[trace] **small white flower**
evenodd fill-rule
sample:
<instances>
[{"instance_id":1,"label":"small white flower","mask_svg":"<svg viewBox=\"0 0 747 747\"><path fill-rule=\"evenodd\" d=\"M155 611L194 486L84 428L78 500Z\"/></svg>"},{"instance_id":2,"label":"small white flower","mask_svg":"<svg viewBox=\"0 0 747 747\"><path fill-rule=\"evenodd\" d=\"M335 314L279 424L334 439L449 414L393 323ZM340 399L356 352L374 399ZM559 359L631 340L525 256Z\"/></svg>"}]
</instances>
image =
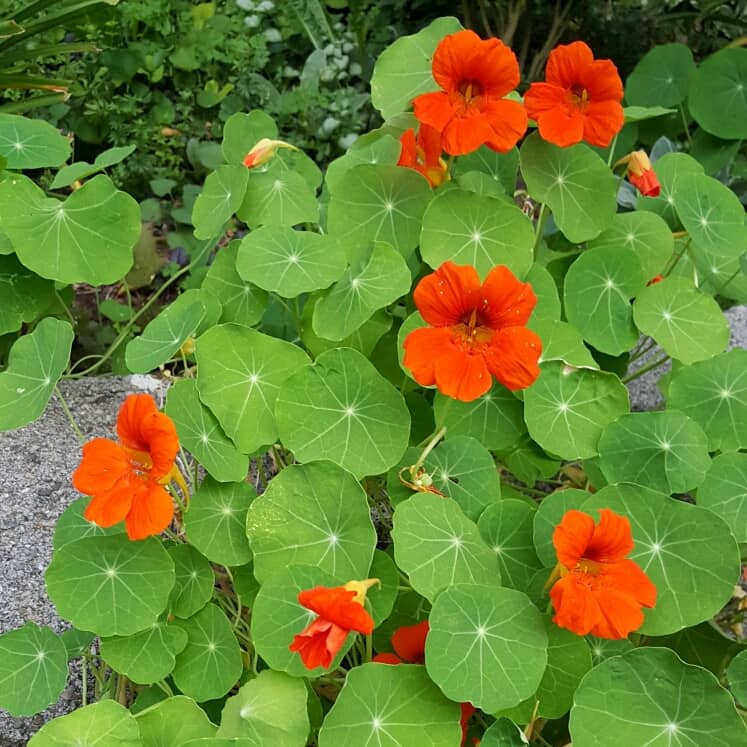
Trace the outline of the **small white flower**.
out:
<instances>
[{"instance_id":1,"label":"small white flower","mask_svg":"<svg viewBox=\"0 0 747 747\"><path fill-rule=\"evenodd\" d=\"M256 28L260 24L260 20L259 16L253 15L245 17L244 22L247 27L252 28Z\"/></svg>"},{"instance_id":2,"label":"small white flower","mask_svg":"<svg viewBox=\"0 0 747 747\"><path fill-rule=\"evenodd\" d=\"M266 40L271 43L276 43L282 41L282 36L279 30L273 27L274 28L269 28L264 31L263 34Z\"/></svg>"}]
</instances>

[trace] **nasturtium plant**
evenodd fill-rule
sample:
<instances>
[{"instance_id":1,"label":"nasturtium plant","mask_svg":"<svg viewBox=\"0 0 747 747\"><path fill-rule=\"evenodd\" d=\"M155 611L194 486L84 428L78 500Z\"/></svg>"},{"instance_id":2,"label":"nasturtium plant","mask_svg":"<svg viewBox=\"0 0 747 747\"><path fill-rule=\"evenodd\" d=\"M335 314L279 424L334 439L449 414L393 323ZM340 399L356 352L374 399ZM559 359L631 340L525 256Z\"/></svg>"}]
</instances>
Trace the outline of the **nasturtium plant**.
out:
<instances>
[{"instance_id":1,"label":"nasturtium plant","mask_svg":"<svg viewBox=\"0 0 747 747\"><path fill-rule=\"evenodd\" d=\"M226 97L209 143L189 144L195 180L170 215L182 225L166 238L174 256L146 301L131 293L130 267L141 263L140 209L106 172L131 152L125 145L71 165L69 139L44 122L0 113L0 332L8 363L0 373L0 431L25 426L56 396L84 444L72 485L82 494L59 518L46 580L49 597L72 628L61 635L34 623L0 634L0 708L27 716L55 702L66 685L68 661L80 658L86 677L81 709L45 724L30 745L125 747L358 747L365 745L608 747L746 744L743 569L747 508L747 352L731 348L726 307L747 300L742 166L744 49L730 46L701 61L679 42L651 49L623 82L613 61L601 59L581 40L551 50L543 82L522 81L517 55L497 39L486 40L444 17L385 49L373 67L371 100L384 121L323 169L265 111L242 112ZM87 438L64 399L64 380L97 371L109 359L132 373L158 372L169 384L164 404L145 393L126 397L109 438ZM86 369L65 314L81 284L111 286L97 310L118 328L111 346ZM626 386L647 373L657 378L664 402L645 412ZM325 51L320 46L302 76L311 86ZM312 2L303 24L319 25L325 12ZM208 3L194 7L196 28L212 10ZM163 206L149 202L141 214L154 220ZM153 190L164 197L171 188L154 179Z\"/></svg>"}]
</instances>

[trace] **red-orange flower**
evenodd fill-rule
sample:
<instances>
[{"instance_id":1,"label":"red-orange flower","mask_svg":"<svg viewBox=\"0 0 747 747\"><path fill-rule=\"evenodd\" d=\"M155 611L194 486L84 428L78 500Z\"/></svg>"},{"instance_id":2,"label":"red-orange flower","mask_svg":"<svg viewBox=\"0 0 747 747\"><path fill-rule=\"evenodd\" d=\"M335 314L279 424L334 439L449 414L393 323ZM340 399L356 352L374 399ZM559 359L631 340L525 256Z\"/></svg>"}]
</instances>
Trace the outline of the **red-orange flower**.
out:
<instances>
[{"instance_id":1,"label":"red-orange flower","mask_svg":"<svg viewBox=\"0 0 747 747\"><path fill-rule=\"evenodd\" d=\"M441 138L441 132L425 124L421 124L416 137L414 129L410 128L400 138L402 149L397 165L414 169L423 175L433 187L439 186L448 176L447 166L442 157Z\"/></svg>"},{"instance_id":2,"label":"red-orange flower","mask_svg":"<svg viewBox=\"0 0 747 747\"><path fill-rule=\"evenodd\" d=\"M379 583L378 579L368 579L364 581L351 581L340 587L328 587L320 586L299 592L298 599L300 604L318 615L301 633L295 636L289 648L293 652L298 652L305 666L310 669L321 667L328 668L344 644L349 632L355 631L368 635L373 631L374 621L364 607L366 591L372 585Z\"/></svg>"},{"instance_id":3,"label":"red-orange flower","mask_svg":"<svg viewBox=\"0 0 747 747\"><path fill-rule=\"evenodd\" d=\"M663 281L664 280L664 276L660 274L657 274L657 275L650 279L645 285L650 286L658 283Z\"/></svg>"},{"instance_id":4,"label":"red-orange flower","mask_svg":"<svg viewBox=\"0 0 747 747\"><path fill-rule=\"evenodd\" d=\"M632 152L618 161L615 165L622 164L627 164L627 175L630 183L637 187L642 195L651 197L655 197L660 194L661 186L657 176L651 164L647 153L643 150L637 150Z\"/></svg>"},{"instance_id":5,"label":"red-orange flower","mask_svg":"<svg viewBox=\"0 0 747 747\"><path fill-rule=\"evenodd\" d=\"M462 401L472 401L489 390L494 377L511 390L523 389L531 385L539 374L538 361L542 347L539 336L525 327L537 301L530 284L520 282L506 266L497 266L490 271L482 285L474 267L456 265L448 260L433 273L423 278L414 291L414 300L423 318L430 326L417 329L410 333L404 341L404 363L418 383L425 386L436 385L441 393Z\"/></svg>"},{"instance_id":6,"label":"red-orange flower","mask_svg":"<svg viewBox=\"0 0 747 747\"><path fill-rule=\"evenodd\" d=\"M129 395L120 409L117 420L118 442L101 438L94 439L83 446L83 458L72 478L74 488L93 497L84 514L85 518L103 527L108 527L124 520L129 538L135 540L159 534L170 524L174 511L172 499L163 486L171 479L182 479L175 469L175 459L179 446L175 426L168 416L158 411L155 401L149 394Z\"/></svg>"},{"instance_id":7,"label":"red-orange flower","mask_svg":"<svg viewBox=\"0 0 747 747\"><path fill-rule=\"evenodd\" d=\"M559 45L549 55L544 83L533 83L524 96L524 102L529 116L537 122L540 134L545 140L561 147L569 146L583 140L595 146L607 147L625 123L621 101L623 97L623 86L615 65L611 60L594 60L592 50L583 42L578 41L567 45Z\"/></svg>"},{"instance_id":8,"label":"red-orange flower","mask_svg":"<svg viewBox=\"0 0 747 747\"><path fill-rule=\"evenodd\" d=\"M560 576L551 589L550 595L555 612L553 621L559 626L581 635L591 634L600 638L615 639L625 638L642 624L644 618L641 607L653 607L656 600L656 588L644 572L634 561L625 559L634 547L629 520L609 509L601 509L598 525L588 514L575 510L567 511L553 533L553 541L559 561L553 575Z\"/></svg>"},{"instance_id":9,"label":"red-orange flower","mask_svg":"<svg viewBox=\"0 0 747 747\"><path fill-rule=\"evenodd\" d=\"M464 30L445 37L436 48L432 63L433 77L442 90L420 95L412 101L416 119L442 132L441 143L444 150L451 155L467 154L486 144L489 148L501 152L509 151L526 131L527 115L521 103L502 98L518 85L520 78L518 63L513 51L497 39L482 40L473 31Z\"/></svg>"}]
</instances>

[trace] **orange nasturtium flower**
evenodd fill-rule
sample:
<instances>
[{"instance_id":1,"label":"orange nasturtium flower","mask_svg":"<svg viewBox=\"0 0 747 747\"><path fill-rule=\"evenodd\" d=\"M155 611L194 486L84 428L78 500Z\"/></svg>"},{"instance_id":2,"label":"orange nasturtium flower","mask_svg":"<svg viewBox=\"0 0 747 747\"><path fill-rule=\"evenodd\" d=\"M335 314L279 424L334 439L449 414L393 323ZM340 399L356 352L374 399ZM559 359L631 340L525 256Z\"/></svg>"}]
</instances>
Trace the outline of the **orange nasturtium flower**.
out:
<instances>
[{"instance_id":1,"label":"orange nasturtium flower","mask_svg":"<svg viewBox=\"0 0 747 747\"><path fill-rule=\"evenodd\" d=\"M627 164L627 175L630 183L637 187L641 194L645 196L654 197L659 196L661 188L660 183L647 154L644 150L638 150L632 152L618 161L615 166Z\"/></svg>"},{"instance_id":2,"label":"orange nasturtium flower","mask_svg":"<svg viewBox=\"0 0 747 747\"><path fill-rule=\"evenodd\" d=\"M350 581L341 587L328 587L320 586L301 591L298 595L298 600L301 605L316 613L317 617L300 633L295 636L289 648L293 652L298 652L305 666L309 669L320 667L328 668L344 644L349 632L355 631L369 636L374 629L374 621L364 607L367 589L379 583L379 579L367 579L363 581Z\"/></svg>"},{"instance_id":3,"label":"orange nasturtium flower","mask_svg":"<svg viewBox=\"0 0 747 747\"><path fill-rule=\"evenodd\" d=\"M621 103L623 96L623 86L616 67L611 60L594 60L592 50L583 42L578 41L567 45L559 45L550 53L546 69L545 82L533 83L524 96L524 102L529 116L537 122L542 139L561 147L569 146L583 140L592 145L606 147L624 125L624 115Z\"/></svg>"},{"instance_id":4,"label":"orange nasturtium flower","mask_svg":"<svg viewBox=\"0 0 747 747\"><path fill-rule=\"evenodd\" d=\"M402 148L397 165L414 169L424 176L432 187L437 187L448 178L447 163L442 159L441 132L425 124L421 124L416 137L413 127L409 129L399 138Z\"/></svg>"},{"instance_id":5,"label":"orange nasturtium flower","mask_svg":"<svg viewBox=\"0 0 747 747\"><path fill-rule=\"evenodd\" d=\"M161 533L172 521L174 510L172 499L163 486L173 479L183 485L183 478L174 464L179 445L174 422L166 415L158 411L155 401L149 394L129 395L119 410L117 421L118 442L102 438L93 439L83 446L83 459L71 478L74 488L93 497L84 513L85 518L103 527L108 527L124 520L129 539L137 540Z\"/></svg>"},{"instance_id":6,"label":"orange nasturtium flower","mask_svg":"<svg viewBox=\"0 0 747 747\"><path fill-rule=\"evenodd\" d=\"M442 133L441 142L443 149L451 155L467 154L486 144L489 148L501 152L509 151L525 133L527 125L527 114L520 103L502 98L518 86L520 79L519 66L514 52L497 38L482 40L474 31L464 30L445 37L436 48L432 62L433 77L442 90L423 94L413 100L415 117L422 123L429 125Z\"/></svg>"},{"instance_id":7,"label":"orange nasturtium flower","mask_svg":"<svg viewBox=\"0 0 747 747\"><path fill-rule=\"evenodd\" d=\"M636 562L625 558L634 547L630 524L627 518L607 509L601 509L599 523L595 525L594 519L588 514L575 510L568 510L554 531L552 539L559 561L550 580L557 578L550 592L555 614L553 621L559 626L580 635L592 634L597 637L611 639L625 638L642 624L644 619L641 607L651 608L655 604L657 592L655 586Z\"/></svg>"},{"instance_id":8,"label":"orange nasturtium flower","mask_svg":"<svg viewBox=\"0 0 747 747\"><path fill-rule=\"evenodd\" d=\"M298 148L284 141L262 138L252 148L247 154L243 160L243 164L248 168L254 168L264 164L271 159L279 148L298 150Z\"/></svg>"},{"instance_id":9,"label":"orange nasturtium flower","mask_svg":"<svg viewBox=\"0 0 747 747\"><path fill-rule=\"evenodd\" d=\"M472 401L489 390L494 377L510 390L518 390L530 386L539 374L538 361L542 348L541 340L535 333L525 327L537 301L530 284L520 282L506 266L497 266L490 271L482 284L474 267L457 265L447 260L433 273L423 278L414 291L414 302L428 326L416 329L407 336L404 342L404 363L418 383L425 386L435 385L441 393L462 401Z\"/></svg>"}]
</instances>

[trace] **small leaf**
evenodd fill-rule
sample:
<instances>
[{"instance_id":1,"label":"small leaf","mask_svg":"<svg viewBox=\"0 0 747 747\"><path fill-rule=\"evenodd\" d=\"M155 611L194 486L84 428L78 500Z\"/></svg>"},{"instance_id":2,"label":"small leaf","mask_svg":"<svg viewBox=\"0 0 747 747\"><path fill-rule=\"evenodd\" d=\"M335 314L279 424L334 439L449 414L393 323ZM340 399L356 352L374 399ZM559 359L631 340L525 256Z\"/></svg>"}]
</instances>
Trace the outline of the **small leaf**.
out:
<instances>
[{"instance_id":1,"label":"small leaf","mask_svg":"<svg viewBox=\"0 0 747 747\"><path fill-rule=\"evenodd\" d=\"M193 740L203 738L207 739L215 735L217 729L209 720L204 710L191 699L181 694L163 700L137 714L137 721L143 741L143 747L182 747Z\"/></svg>"},{"instance_id":2,"label":"small leaf","mask_svg":"<svg viewBox=\"0 0 747 747\"><path fill-rule=\"evenodd\" d=\"M53 190L62 188L84 179L119 163L137 149L135 145L126 146L109 148L98 155L92 165L86 162L76 162L59 170L51 184Z\"/></svg>"},{"instance_id":3,"label":"small leaf","mask_svg":"<svg viewBox=\"0 0 747 747\"><path fill-rule=\"evenodd\" d=\"M249 177L249 170L242 165L224 165L208 175L203 188L193 205L192 216L195 237L199 239L210 239L220 236L226 224L242 204Z\"/></svg>"},{"instance_id":4,"label":"small leaf","mask_svg":"<svg viewBox=\"0 0 747 747\"><path fill-rule=\"evenodd\" d=\"M175 583L171 595L171 613L180 618L189 618L205 607L213 595L215 584L215 574L207 559L191 545L180 544L167 549L174 564L175 572Z\"/></svg>"}]
</instances>

